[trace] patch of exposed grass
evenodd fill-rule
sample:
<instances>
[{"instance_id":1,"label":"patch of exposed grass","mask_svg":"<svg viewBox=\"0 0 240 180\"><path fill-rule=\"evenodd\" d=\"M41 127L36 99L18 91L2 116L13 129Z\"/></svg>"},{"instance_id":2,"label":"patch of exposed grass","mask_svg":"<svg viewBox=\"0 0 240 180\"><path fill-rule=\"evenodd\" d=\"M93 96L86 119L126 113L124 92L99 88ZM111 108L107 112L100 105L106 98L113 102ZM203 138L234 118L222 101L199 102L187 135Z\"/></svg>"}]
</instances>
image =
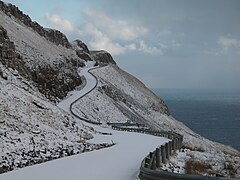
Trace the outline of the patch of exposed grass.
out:
<instances>
[{"instance_id":1,"label":"patch of exposed grass","mask_svg":"<svg viewBox=\"0 0 240 180\"><path fill-rule=\"evenodd\" d=\"M211 165L204 162L201 162L193 158L192 158L188 160L187 159L185 166L185 173L188 174L202 175L207 173L209 175L213 175L212 168L212 166Z\"/></svg>"},{"instance_id":2,"label":"patch of exposed grass","mask_svg":"<svg viewBox=\"0 0 240 180\"><path fill-rule=\"evenodd\" d=\"M224 165L224 169L226 169L228 171L229 175L231 178L235 178L237 173L237 171L234 167L230 162L226 162Z\"/></svg>"},{"instance_id":3,"label":"patch of exposed grass","mask_svg":"<svg viewBox=\"0 0 240 180\"><path fill-rule=\"evenodd\" d=\"M0 167L0 174L1 174L6 172L10 170L6 167Z\"/></svg>"}]
</instances>

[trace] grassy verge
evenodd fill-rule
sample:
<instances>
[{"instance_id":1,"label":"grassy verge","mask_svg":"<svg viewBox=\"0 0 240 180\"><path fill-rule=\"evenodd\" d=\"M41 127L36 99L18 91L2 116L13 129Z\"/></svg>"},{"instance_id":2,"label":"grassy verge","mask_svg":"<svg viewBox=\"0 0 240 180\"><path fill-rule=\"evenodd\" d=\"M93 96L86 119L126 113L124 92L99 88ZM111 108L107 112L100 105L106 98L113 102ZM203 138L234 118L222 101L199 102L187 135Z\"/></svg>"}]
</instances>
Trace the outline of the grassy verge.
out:
<instances>
[{"instance_id":1,"label":"grassy verge","mask_svg":"<svg viewBox=\"0 0 240 180\"><path fill-rule=\"evenodd\" d=\"M193 158L192 158L188 160L187 159L185 166L185 173L188 174L202 175L204 174L213 175L212 165L211 167L211 165L204 162L201 162Z\"/></svg>"}]
</instances>

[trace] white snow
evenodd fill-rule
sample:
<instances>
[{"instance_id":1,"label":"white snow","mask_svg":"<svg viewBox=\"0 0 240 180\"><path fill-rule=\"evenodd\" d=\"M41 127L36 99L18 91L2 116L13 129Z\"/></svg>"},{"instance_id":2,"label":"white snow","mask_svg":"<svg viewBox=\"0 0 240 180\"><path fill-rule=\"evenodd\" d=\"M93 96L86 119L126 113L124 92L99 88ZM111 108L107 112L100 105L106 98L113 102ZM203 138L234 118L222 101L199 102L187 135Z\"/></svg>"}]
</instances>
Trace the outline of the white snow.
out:
<instances>
[{"instance_id":1,"label":"white snow","mask_svg":"<svg viewBox=\"0 0 240 180\"><path fill-rule=\"evenodd\" d=\"M129 119L120 111L116 105L117 103L126 108L133 113L136 112L145 119L145 122L149 122L157 128L167 130L174 131L184 135L184 144L197 150L198 149L205 151L199 153L201 155L197 158L204 163L205 159L204 156L208 157L212 156L208 162L211 164L215 172L223 172L224 162L232 162L235 167L239 167L239 152L231 148L204 138L197 134L180 122L175 120L173 117L165 115L151 107L151 104L157 104L157 99L138 81L129 75L124 73L116 67L112 66L107 66L105 67L96 69L91 72L98 78L99 82L96 89L95 89L89 94L78 100L72 107L75 113L93 120L97 120L99 122L125 122ZM106 94L99 91L99 87L106 85L115 88L112 94L120 93L116 89L121 91L123 95L127 98L132 97L132 103L130 109L125 103L113 99ZM174 157L170 163L177 167L174 171L177 172L183 173L186 159L181 156ZM198 154L197 151L191 151L191 154ZM124 95L124 93L128 95Z\"/></svg>"},{"instance_id":2,"label":"white snow","mask_svg":"<svg viewBox=\"0 0 240 180\"><path fill-rule=\"evenodd\" d=\"M118 180L128 180L137 178L138 172L142 159L151 151L158 146L168 141L168 139L144 134L124 132L120 132L96 126L93 128L98 131L107 131L113 134L107 136L101 135L94 135L94 139L90 140L91 143L109 143L113 142L117 144L110 148L97 151L93 153L86 153L78 156L67 158L53 162L47 162L44 166L40 165L36 169L32 170L33 167L29 168L26 172L20 173L24 170L20 170L11 174L11 176L18 178L23 174L23 178L27 177L30 179L34 177L34 179L42 179L42 174L47 174L46 178L57 179L65 179L67 178L73 180L82 177L89 180L93 179L106 180L111 179ZM86 68L80 69L79 74L80 76L84 76L86 80L86 84L84 88L80 90L71 91L71 96L62 101L58 105L58 106L69 113L70 104L90 91L96 86L97 82L94 76L88 72L89 70L94 69L93 64L86 64ZM36 171L40 175L36 177ZM61 172L63 173L54 173L57 171ZM30 173L34 171L34 174Z\"/></svg>"},{"instance_id":3,"label":"white snow","mask_svg":"<svg viewBox=\"0 0 240 180\"><path fill-rule=\"evenodd\" d=\"M8 82L0 78L0 111L1 109L0 120L2 125L0 134L8 133L6 137L0 138L0 158L10 152L19 152L20 148L30 150L32 145L28 137L34 137L38 144L40 150L42 145L56 148L60 144L77 146L79 138L83 136L85 140L90 137L89 131L85 125L93 127L98 131L112 132L113 136L94 135L95 138L90 141L95 143L108 142L113 141L118 144L113 147L56 160L38 165L21 169L0 175L0 180L28 179L35 180L41 179L54 180L68 179L72 180L77 179L96 179L115 180L119 179L123 180L134 179L140 166L141 161L149 151L154 150L157 146L166 141L166 139L143 134L120 132L87 124L75 119L52 104L47 101L36 89L31 89L32 87L23 83L27 81L20 77L16 77L10 72L4 70L3 74L8 76ZM239 152L229 147L208 140L193 132L183 124L176 120L172 117L161 113L163 106L161 100L146 88L140 81L113 65L110 65L103 68L99 68L93 71L94 75L98 78L99 82L97 88L74 104L73 110L80 115L87 115L91 120L104 122L125 122L130 119L116 106L116 104L125 108L129 111L142 117L146 123L157 129L171 130L184 135L184 144L194 148L202 148L205 152L198 153L196 152L188 153L204 161L209 158L212 163L220 163L215 167L218 169L227 161L234 162L236 167L240 167ZM22 55L26 65L34 69L40 66L52 66L56 63L67 65L66 59L76 59L81 60L73 49L68 49L60 45L58 46L48 41L13 17L9 17L0 11L0 24L8 31L8 35L11 41L15 41L16 51ZM57 105L68 112L71 103L94 88L97 82L95 78L87 71L93 68L94 62L88 62L86 67L78 73L86 78L86 85L82 90L70 92L69 97ZM131 102L130 106L122 101L115 100L104 93L100 92L99 88L106 85L121 93L122 97ZM173 161L177 162L181 161L183 166L186 158L188 154L180 153ZM32 102L39 104L46 109L40 110ZM39 135L33 134L40 131L45 136L44 138ZM21 78L23 82L18 84L16 78ZM64 72L70 71L70 68L62 68ZM24 135L21 131L25 131Z\"/></svg>"},{"instance_id":4,"label":"white snow","mask_svg":"<svg viewBox=\"0 0 240 180\"><path fill-rule=\"evenodd\" d=\"M108 129L104 129L94 125L94 129L98 131L106 131L112 133L113 135L106 136L102 135L95 135L93 139L89 141L92 143L98 143L113 142L118 144L113 147L97 151L93 153L86 153L79 156L72 157L63 159L61 166L59 161L46 163L48 164L43 167L37 168L40 174L46 171L48 172L51 169L51 174L45 178L59 179L63 179L67 178L72 180L76 179L80 176L90 180L93 179L105 180L109 179L121 180L136 179L141 162L148 152L151 151L158 146L168 141L166 138L156 137L149 135L142 134L136 133L120 132ZM69 112L70 104L90 91L96 86L97 82L94 76L91 75L88 71L97 67L92 67L92 65L87 65L87 68L82 69L78 72L80 76L84 76L86 80L86 86L82 89L78 91L72 91L71 96L64 100L59 103L58 106L63 109ZM52 173L59 170L64 173ZM37 180L39 178L35 176L36 173L34 173L34 178ZM31 173L26 176L31 177ZM15 177L19 178L18 173ZM25 177L26 172L19 175L24 174ZM68 168L70 167L76 167L74 168Z\"/></svg>"},{"instance_id":5,"label":"white snow","mask_svg":"<svg viewBox=\"0 0 240 180\"><path fill-rule=\"evenodd\" d=\"M72 103L76 100L84 95L93 89L97 83L97 82L94 76L92 76L89 72L89 70L96 68L98 68L87 64L88 67L86 68L81 69L80 67L78 70L79 76L84 76L86 79L86 85L82 88L84 89L79 90L75 90L70 92L68 98L65 99L59 103L58 104L57 106L66 111L66 112L70 112L70 107L71 103Z\"/></svg>"},{"instance_id":6,"label":"white snow","mask_svg":"<svg viewBox=\"0 0 240 180\"><path fill-rule=\"evenodd\" d=\"M76 180L82 179L91 180L129 180L138 179L138 172L142 160L150 151L154 150L157 146L162 144L168 141L168 139L144 134L137 133L121 132L99 127L95 126L93 127L99 131L112 133L114 135L94 135L94 139L90 140L91 143L116 142L114 143L118 143L112 147L90 152L85 153L52 161L41 164L28 167L4 174L0 175L0 180L17 180L21 179L28 180L41 180L45 179L52 180L67 180L65 179Z\"/></svg>"},{"instance_id":7,"label":"white snow","mask_svg":"<svg viewBox=\"0 0 240 180\"><path fill-rule=\"evenodd\" d=\"M229 161L225 161L224 155L220 155L212 154L205 152L194 151L187 149L182 149L181 151L177 151L172 157L171 155L169 162L165 163L167 164L162 165L161 169L170 172L185 174L185 167L186 161L191 160L192 160L206 164L210 165L212 168L212 170L215 170L215 173L218 172L218 174L221 174L227 177L227 173L226 170L220 172L219 169L224 169L224 164L221 162L227 162ZM213 174L208 174L208 172L204 172L206 173L202 175L208 176L210 175L211 176Z\"/></svg>"}]
</instances>

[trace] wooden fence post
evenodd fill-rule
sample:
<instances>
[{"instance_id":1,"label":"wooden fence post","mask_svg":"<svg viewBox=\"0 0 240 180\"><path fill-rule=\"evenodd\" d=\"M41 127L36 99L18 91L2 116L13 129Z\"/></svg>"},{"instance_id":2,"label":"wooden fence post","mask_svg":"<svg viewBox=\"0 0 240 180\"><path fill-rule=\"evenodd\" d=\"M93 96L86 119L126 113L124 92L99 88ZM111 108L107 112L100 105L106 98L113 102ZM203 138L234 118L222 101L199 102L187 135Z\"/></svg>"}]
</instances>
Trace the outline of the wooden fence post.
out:
<instances>
[{"instance_id":1,"label":"wooden fence post","mask_svg":"<svg viewBox=\"0 0 240 180\"><path fill-rule=\"evenodd\" d=\"M160 166L160 149L158 148L156 148L156 167L159 168Z\"/></svg>"},{"instance_id":2,"label":"wooden fence post","mask_svg":"<svg viewBox=\"0 0 240 180\"><path fill-rule=\"evenodd\" d=\"M177 141L175 137L173 140L173 150L175 154L177 147L177 143L176 145Z\"/></svg>"},{"instance_id":3,"label":"wooden fence post","mask_svg":"<svg viewBox=\"0 0 240 180\"><path fill-rule=\"evenodd\" d=\"M166 143L165 146L166 155L166 159L169 160L169 143Z\"/></svg>"},{"instance_id":4,"label":"wooden fence post","mask_svg":"<svg viewBox=\"0 0 240 180\"><path fill-rule=\"evenodd\" d=\"M169 156L173 155L172 154L172 141L171 139L168 143L169 147L168 148L169 152Z\"/></svg>"},{"instance_id":5,"label":"wooden fence post","mask_svg":"<svg viewBox=\"0 0 240 180\"><path fill-rule=\"evenodd\" d=\"M165 146L163 145L161 145L161 157L162 163L166 163L166 153Z\"/></svg>"},{"instance_id":6,"label":"wooden fence post","mask_svg":"<svg viewBox=\"0 0 240 180\"><path fill-rule=\"evenodd\" d=\"M180 141L180 148L178 149L181 149L183 141L183 136L181 136Z\"/></svg>"},{"instance_id":7,"label":"wooden fence post","mask_svg":"<svg viewBox=\"0 0 240 180\"><path fill-rule=\"evenodd\" d=\"M153 155L152 160L153 158L152 162L151 169L156 170L156 152L157 151L153 152Z\"/></svg>"},{"instance_id":8,"label":"wooden fence post","mask_svg":"<svg viewBox=\"0 0 240 180\"><path fill-rule=\"evenodd\" d=\"M146 168L150 168L150 160L147 156L145 159L145 166Z\"/></svg>"},{"instance_id":9,"label":"wooden fence post","mask_svg":"<svg viewBox=\"0 0 240 180\"><path fill-rule=\"evenodd\" d=\"M179 148L179 138L176 138L176 150L180 149Z\"/></svg>"}]
</instances>

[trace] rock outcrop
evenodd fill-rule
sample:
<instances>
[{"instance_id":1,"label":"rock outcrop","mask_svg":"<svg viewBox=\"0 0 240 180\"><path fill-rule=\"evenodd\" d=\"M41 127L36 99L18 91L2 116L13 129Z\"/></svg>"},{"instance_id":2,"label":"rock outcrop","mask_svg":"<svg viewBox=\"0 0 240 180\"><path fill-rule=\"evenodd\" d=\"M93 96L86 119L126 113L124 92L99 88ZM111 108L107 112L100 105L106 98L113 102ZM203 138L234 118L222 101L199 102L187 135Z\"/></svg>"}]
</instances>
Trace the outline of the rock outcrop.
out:
<instances>
[{"instance_id":1,"label":"rock outcrop","mask_svg":"<svg viewBox=\"0 0 240 180\"><path fill-rule=\"evenodd\" d=\"M88 54L90 54L90 52L86 44L84 43L80 40L76 40L72 42L72 46L76 49L75 50L84 52Z\"/></svg>"},{"instance_id":2,"label":"rock outcrop","mask_svg":"<svg viewBox=\"0 0 240 180\"><path fill-rule=\"evenodd\" d=\"M86 60L87 61L95 61L99 64L116 64L116 63L113 59L111 55L111 54L106 51L103 50L99 51L89 51L87 45L80 40L76 40L72 42L72 47L76 50L76 54L82 59Z\"/></svg>"},{"instance_id":3,"label":"rock outcrop","mask_svg":"<svg viewBox=\"0 0 240 180\"><path fill-rule=\"evenodd\" d=\"M28 79L32 81L34 85L38 88L40 92L44 94L50 100L54 101L58 98L62 98L66 96L69 91L73 89L77 86L81 84L81 79L78 75L76 69L77 64L81 65L81 63L73 60L65 64L61 63L57 64L57 66L38 66L35 68L31 68L25 64L24 60L20 54L16 52L14 43L9 38L5 29L0 25L0 62L5 66L17 70L19 74ZM72 69L72 71L66 71L63 69Z\"/></svg>"},{"instance_id":4,"label":"rock outcrop","mask_svg":"<svg viewBox=\"0 0 240 180\"><path fill-rule=\"evenodd\" d=\"M7 67L18 70L19 73L26 76L28 74L29 70L25 65L24 61L22 59L21 55L15 52L15 47L14 42L10 41L10 40L7 34L7 32L0 24L0 62Z\"/></svg>"},{"instance_id":5,"label":"rock outcrop","mask_svg":"<svg viewBox=\"0 0 240 180\"><path fill-rule=\"evenodd\" d=\"M71 46L68 40L64 34L57 30L50 29L46 29L41 26L36 22L33 22L29 16L25 14L21 11L16 6L11 4L7 4L1 1L0 2L0 9L6 14L10 17L12 16L14 17L27 26L30 27L40 35L44 37L57 45L61 45L69 48Z\"/></svg>"},{"instance_id":6,"label":"rock outcrop","mask_svg":"<svg viewBox=\"0 0 240 180\"><path fill-rule=\"evenodd\" d=\"M72 46L76 52L77 56L80 58L85 60L86 61L92 61L92 59L90 55L90 52L86 44L84 43L80 40L76 40L72 42Z\"/></svg>"},{"instance_id":7,"label":"rock outcrop","mask_svg":"<svg viewBox=\"0 0 240 180\"><path fill-rule=\"evenodd\" d=\"M116 64L116 63L113 59L110 53L106 52L108 51L100 50L102 51L92 51L90 52L92 59L99 63L108 64Z\"/></svg>"}]
</instances>

